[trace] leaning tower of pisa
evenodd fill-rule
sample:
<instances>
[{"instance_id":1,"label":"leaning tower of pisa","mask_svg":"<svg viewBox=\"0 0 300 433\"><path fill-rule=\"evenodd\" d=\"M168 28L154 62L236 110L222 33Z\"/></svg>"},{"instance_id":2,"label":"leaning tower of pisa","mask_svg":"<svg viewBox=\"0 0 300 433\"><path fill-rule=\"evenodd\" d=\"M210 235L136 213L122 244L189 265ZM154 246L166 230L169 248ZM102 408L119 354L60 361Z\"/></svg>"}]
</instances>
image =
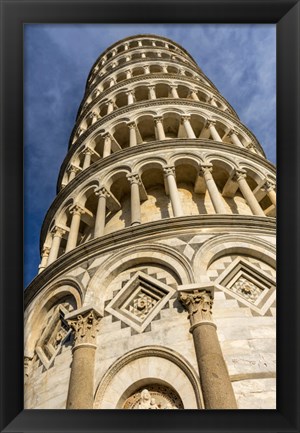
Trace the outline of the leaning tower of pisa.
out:
<instances>
[{"instance_id":1,"label":"leaning tower of pisa","mask_svg":"<svg viewBox=\"0 0 300 433\"><path fill-rule=\"evenodd\" d=\"M166 409L275 408L275 167L267 160L259 142L185 49L169 39L154 35L136 35L117 42L100 55L92 67L70 140L68 152L61 166L57 186L57 195L46 215L41 231L41 261L38 274L25 292L25 407L39 409Z\"/></svg>"}]
</instances>

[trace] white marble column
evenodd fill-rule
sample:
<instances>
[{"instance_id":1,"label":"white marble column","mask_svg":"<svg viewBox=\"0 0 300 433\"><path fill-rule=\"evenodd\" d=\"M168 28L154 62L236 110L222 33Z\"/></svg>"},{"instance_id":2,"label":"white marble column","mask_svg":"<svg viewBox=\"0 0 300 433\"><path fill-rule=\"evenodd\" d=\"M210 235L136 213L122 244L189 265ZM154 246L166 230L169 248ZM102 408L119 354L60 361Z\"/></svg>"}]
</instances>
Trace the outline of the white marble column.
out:
<instances>
[{"instance_id":1,"label":"white marble column","mask_svg":"<svg viewBox=\"0 0 300 433\"><path fill-rule=\"evenodd\" d=\"M136 126L135 122L132 122L128 124L129 132L129 146L132 147L136 146L137 144L137 139Z\"/></svg>"},{"instance_id":2,"label":"white marble column","mask_svg":"<svg viewBox=\"0 0 300 433\"><path fill-rule=\"evenodd\" d=\"M149 65L144 65L143 68L145 72L145 74L150 74L150 69Z\"/></svg>"},{"instance_id":3,"label":"white marble column","mask_svg":"<svg viewBox=\"0 0 300 433\"><path fill-rule=\"evenodd\" d=\"M183 216L183 212L180 199L179 193L177 187L175 176L175 167L173 166L168 166L163 169L165 178L167 182L170 198L174 216L176 217Z\"/></svg>"},{"instance_id":4,"label":"white marble column","mask_svg":"<svg viewBox=\"0 0 300 433\"><path fill-rule=\"evenodd\" d=\"M267 180L264 186L264 187L271 202L275 207L276 205L276 199L275 184L272 182L268 180Z\"/></svg>"},{"instance_id":5,"label":"white marble column","mask_svg":"<svg viewBox=\"0 0 300 433\"><path fill-rule=\"evenodd\" d=\"M233 389L228 371L223 355L216 330L216 326L212 319L212 308L213 300L211 292L204 290L195 290L192 292L179 292L179 299L188 312L188 317L190 321L190 331L193 337L196 356L199 372L199 376L205 407L205 409L237 409L237 405Z\"/></svg>"},{"instance_id":6,"label":"white marble column","mask_svg":"<svg viewBox=\"0 0 300 433\"><path fill-rule=\"evenodd\" d=\"M208 101L212 106L217 107L218 107L218 106L213 96L210 96L208 100Z\"/></svg>"},{"instance_id":7,"label":"white marble column","mask_svg":"<svg viewBox=\"0 0 300 433\"><path fill-rule=\"evenodd\" d=\"M113 78L111 78L109 85L109 87L113 87L115 84L115 82Z\"/></svg>"},{"instance_id":8,"label":"white marble column","mask_svg":"<svg viewBox=\"0 0 300 433\"><path fill-rule=\"evenodd\" d=\"M167 66L165 65L162 66L163 72L164 73L168 73Z\"/></svg>"},{"instance_id":9,"label":"white marble column","mask_svg":"<svg viewBox=\"0 0 300 433\"><path fill-rule=\"evenodd\" d=\"M242 147L242 148L244 147L240 140L239 139L235 131L234 130L230 130L227 135L232 139L233 144L237 145L238 147Z\"/></svg>"},{"instance_id":10,"label":"white marble column","mask_svg":"<svg viewBox=\"0 0 300 433\"><path fill-rule=\"evenodd\" d=\"M98 202L96 215L95 219L94 238L98 237L103 236L105 228L106 212L106 203L107 199L110 195L108 191L107 191L105 187L100 187L95 190L95 195L98 196Z\"/></svg>"},{"instance_id":11,"label":"white marble column","mask_svg":"<svg viewBox=\"0 0 300 433\"><path fill-rule=\"evenodd\" d=\"M91 149L87 147L83 152L84 155L83 170L87 169L91 164L91 157L93 153L92 149Z\"/></svg>"},{"instance_id":12,"label":"white marble column","mask_svg":"<svg viewBox=\"0 0 300 433\"><path fill-rule=\"evenodd\" d=\"M177 90L177 86L173 85L169 86L171 87L171 94L173 98L179 98L179 96Z\"/></svg>"},{"instance_id":13,"label":"white marble column","mask_svg":"<svg viewBox=\"0 0 300 433\"><path fill-rule=\"evenodd\" d=\"M113 101L108 101L107 104L107 114L110 114L114 109L114 105Z\"/></svg>"},{"instance_id":14,"label":"white marble column","mask_svg":"<svg viewBox=\"0 0 300 433\"><path fill-rule=\"evenodd\" d=\"M186 133L188 137L189 138L193 139L197 137L195 135L193 129L190 123L190 116L182 116L182 122L185 128Z\"/></svg>"},{"instance_id":15,"label":"white marble column","mask_svg":"<svg viewBox=\"0 0 300 433\"><path fill-rule=\"evenodd\" d=\"M62 236L67 232L61 228L56 226L53 230L52 233L52 243L50 249L49 258L48 256L47 266L49 265L57 259L61 242Z\"/></svg>"},{"instance_id":16,"label":"white marble column","mask_svg":"<svg viewBox=\"0 0 300 433\"><path fill-rule=\"evenodd\" d=\"M103 138L104 138L103 159L111 154L111 150L112 140L111 136L109 133L105 134Z\"/></svg>"},{"instance_id":17,"label":"white marble column","mask_svg":"<svg viewBox=\"0 0 300 433\"><path fill-rule=\"evenodd\" d=\"M199 101L199 99L197 93L195 89L193 89L190 91L190 95L193 100L198 101Z\"/></svg>"},{"instance_id":18,"label":"white marble column","mask_svg":"<svg viewBox=\"0 0 300 433\"><path fill-rule=\"evenodd\" d=\"M46 268L49 256L50 250L50 248L46 246L44 246L42 250L41 261L40 266L39 264L39 269L38 273L40 273Z\"/></svg>"},{"instance_id":19,"label":"white marble column","mask_svg":"<svg viewBox=\"0 0 300 433\"><path fill-rule=\"evenodd\" d=\"M126 79L128 79L132 78L132 75L131 70L127 70L126 73Z\"/></svg>"},{"instance_id":20,"label":"white marble column","mask_svg":"<svg viewBox=\"0 0 300 433\"><path fill-rule=\"evenodd\" d=\"M156 97L155 86L148 86L148 91L149 99L152 99L150 100L156 99Z\"/></svg>"},{"instance_id":21,"label":"white marble column","mask_svg":"<svg viewBox=\"0 0 300 433\"><path fill-rule=\"evenodd\" d=\"M96 336L101 316L94 308L85 307L79 310L73 311L66 316L68 324L73 331L74 339L74 344L72 350L73 359L72 359L66 408L69 409L93 409L94 393L94 379L96 343Z\"/></svg>"},{"instance_id":22,"label":"white marble column","mask_svg":"<svg viewBox=\"0 0 300 433\"><path fill-rule=\"evenodd\" d=\"M135 226L141 224L141 217L140 202L140 198L139 187L141 183L141 181L138 174L133 173L127 175L127 178L130 183L131 187L131 226Z\"/></svg>"},{"instance_id":23,"label":"white marble column","mask_svg":"<svg viewBox=\"0 0 300 433\"><path fill-rule=\"evenodd\" d=\"M72 219L70 227L70 231L68 237L65 253L75 248L77 244L77 241L78 237L81 218L81 216L84 212L84 209L78 205L74 204L70 209L70 213L72 214Z\"/></svg>"},{"instance_id":24,"label":"white marble column","mask_svg":"<svg viewBox=\"0 0 300 433\"><path fill-rule=\"evenodd\" d=\"M129 91L125 94L127 94L127 104L130 105L134 103L133 91Z\"/></svg>"},{"instance_id":25,"label":"white marble column","mask_svg":"<svg viewBox=\"0 0 300 433\"><path fill-rule=\"evenodd\" d=\"M98 117L97 113L93 112L92 113L91 112L89 116L91 119L91 125L95 124L97 122L98 118Z\"/></svg>"},{"instance_id":26,"label":"white marble column","mask_svg":"<svg viewBox=\"0 0 300 433\"><path fill-rule=\"evenodd\" d=\"M208 120L207 127L209 128L211 135L213 139L213 140L222 142L222 140L215 127L216 122L214 121Z\"/></svg>"},{"instance_id":27,"label":"white marble column","mask_svg":"<svg viewBox=\"0 0 300 433\"><path fill-rule=\"evenodd\" d=\"M164 140L165 138L165 134L163 125L162 121L162 117L155 117L154 120L156 128L158 140Z\"/></svg>"},{"instance_id":28,"label":"white marble column","mask_svg":"<svg viewBox=\"0 0 300 433\"><path fill-rule=\"evenodd\" d=\"M261 216L266 216L262 209L253 193L246 180L246 172L242 170L236 170L235 175L237 181L241 192L246 201L254 215Z\"/></svg>"},{"instance_id":29,"label":"white marble column","mask_svg":"<svg viewBox=\"0 0 300 433\"><path fill-rule=\"evenodd\" d=\"M124 45L124 49L126 52L129 48L129 45L130 44L126 43Z\"/></svg>"},{"instance_id":30,"label":"white marble column","mask_svg":"<svg viewBox=\"0 0 300 433\"><path fill-rule=\"evenodd\" d=\"M80 170L80 168L73 165L72 164L69 171L69 175L68 182L72 181L75 177L76 175Z\"/></svg>"},{"instance_id":31,"label":"white marble column","mask_svg":"<svg viewBox=\"0 0 300 433\"><path fill-rule=\"evenodd\" d=\"M208 192L216 213L221 214L225 214L227 213L220 193L216 185L212 175L212 169L213 169L211 165L201 165L200 170L200 175L202 174L204 178L205 182Z\"/></svg>"}]
</instances>

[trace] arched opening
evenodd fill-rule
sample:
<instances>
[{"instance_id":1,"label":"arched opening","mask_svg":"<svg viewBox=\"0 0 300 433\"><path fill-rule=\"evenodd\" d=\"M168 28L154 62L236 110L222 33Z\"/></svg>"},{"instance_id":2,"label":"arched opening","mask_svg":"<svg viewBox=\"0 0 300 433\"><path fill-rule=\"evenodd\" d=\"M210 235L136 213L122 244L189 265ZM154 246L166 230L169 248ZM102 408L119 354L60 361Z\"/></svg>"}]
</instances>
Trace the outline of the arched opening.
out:
<instances>
[{"instance_id":1,"label":"arched opening","mask_svg":"<svg viewBox=\"0 0 300 433\"><path fill-rule=\"evenodd\" d=\"M143 142L145 143L149 142L154 141L156 140L155 131L154 121L152 116L148 115L150 116L141 116L137 121L137 125Z\"/></svg>"}]
</instances>

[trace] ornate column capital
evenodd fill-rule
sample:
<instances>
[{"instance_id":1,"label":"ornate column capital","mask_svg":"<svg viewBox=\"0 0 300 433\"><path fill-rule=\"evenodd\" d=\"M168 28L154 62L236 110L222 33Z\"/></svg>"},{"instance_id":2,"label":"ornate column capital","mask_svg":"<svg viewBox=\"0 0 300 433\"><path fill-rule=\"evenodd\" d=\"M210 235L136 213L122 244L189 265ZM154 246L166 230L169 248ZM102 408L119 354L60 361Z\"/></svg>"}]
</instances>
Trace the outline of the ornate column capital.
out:
<instances>
[{"instance_id":1,"label":"ornate column capital","mask_svg":"<svg viewBox=\"0 0 300 433\"><path fill-rule=\"evenodd\" d=\"M53 236L60 237L62 237L66 232L66 230L58 226L54 226L51 232L52 232Z\"/></svg>"},{"instance_id":2,"label":"ornate column capital","mask_svg":"<svg viewBox=\"0 0 300 433\"><path fill-rule=\"evenodd\" d=\"M70 210L70 213L74 215L75 214L81 215L85 213L85 209L81 206L79 204L75 204L71 206L69 210Z\"/></svg>"},{"instance_id":3,"label":"ornate column capital","mask_svg":"<svg viewBox=\"0 0 300 433\"><path fill-rule=\"evenodd\" d=\"M70 174L72 172L76 174L81 171L81 168L76 166L72 164L71 164L68 171L69 171Z\"/></svg>"},{"instance_id":4,"label":"ornate column capital","mask_svg":"<svg viewBox=\"0 0 300 433\"><path fill-rule=\"evenodd\" d=\"M190 121L191 116L189 115L182 115L181 118L182 123L187 122L185 121Z\"/></svg>"},{"instance_id":5,"label":"ornate column capital","mask_svg":"<svg viewBox=\"0 0 300 433\"><path fill-rule=\"evenodd\" d=\"M104 140L108 139L112 140L113 138L110 132L107 132L103 134L102 137Z\"/></svg>"},{"instance_id":6,"label":"ornate column capital","mask_svg":"<svg viewBox=\"0 0 300 433\"><path fill-rule=\"evenodd\" d=\"M253 149L255 150L256 149L255 145L251 142L249 144L248 142L245 146L246 148L250 150Z\"/></svg>"},{"instance_id":7,"label":"ornate column capital","mask_svg":"<svg viewBox=\"0 0 300 433\"><path fill-rule=\"evenodd\" d=\"M126 91L126 95L129 96L127 95L132 95L132 97L135 93L134 89Z\"/></svg>"},{"instance_id":8,"label":"ornate column capital","mask_svg":"<svg viewBox=\"0 0 300 433\"><path fill-rule=\"evenodd\" d=\"M84 155L89 154L91 155L94 154L94 150L89 147L86 147L82 152Z\"/></svg>"},{"instance_id":9,"label":"ornate column capital","mask_svg":"<svg viewBox=\"0 0 300 433\"><path fill-rule=\"evenodd\" d=\"M155 123L155 124L160 123L162 123L163 117L161 116L157 116L153 118Z\"/></svg>"},{"instance_id":10,"label":"ornate column capital","mask_svg":"<svg viewBox=\"0 0 300 433\"><path fill-rule=\"evenodd\" d=\"M106 188L107 187L102 186L95 188L95 190L94 191L96 196L102 197L106 197L106 198L110 197L110 193L109 192Z\"/></svg>"},{"instance_id":11,"label":"ornate column capital","mask_svg":"<svg viewBox=\"0 0 300 433\"><path fill-rule=\"evenodd\" d=\"M43 246L42 251L42 256L47 257L49 255L50 251L50 247L46 246Z\"/></svg>"},{"instance_id":12,"label":"ornate column capital","mask_svg":"<svg viewBox=\"0 0 300 433\"><path fill-rule=\"evenodd\" d=\"M213 171L213 167L212 164L206 163L208 164L201 164L199 170L200 175L209 172L211 173Z\"/></svg>"},{"instance_id":13,"label":"ornate column capital","mask_svg":"<svg viewBox=\"0 0 300 433\"><path fill-rule=\"evenodd\" d=\"M213 127L215 127L216 123L216 121L211 119L207 119L207 120L206 124L208 128Z\"/></svg>"},{"instance_id":14,"label":"ornate column capital","mask_svg":"<svg viewBox=\"0 0 300 433\"><path fill-rule=\"evenodd\" d=\"M242 179L245 179L247 175L246 171L242 169L236 169L234 173L233 179L234 178L238 181Z\"/></svg>"},{"instance_id":15,"label":"ornate column capital","mask_svg":"<svg viewBox=\"0 0 300 433\"><path fill-rule=\"evenodd\" d=\"M167 166L163 168L164 176L166 177L171 176L169 175L175 176L175 167L173 166Z\"/></svg>"},{"instance_id":16,"label":"ornate column capital","mask_svg":"<svg viewBox=\"0 0 300 433\"><path fill-rule=\"evenodd\" d=\"M211 292L207 290L196 289L196 290L185 292L184 291L179 293L179 299L188 312L188 317L190 320L192 330L194 325L196 325L201 322L213 321L211 316L212 312L213 298Z\"/></svg>"},{"instance_id":17,"label":"ornate column capital","mask_svg":"<svg viewBox=\"0 0 300 433\"><path fill-rule=\"evenodd\" d=\"M80 345L96 345L96 335L98 328L101 316L99 312L93 308L84 308L79 310L73 311L65 317L68 324L73 331L74 335L74 348Z\"/></svg>"},{"instance_id":18,"label":"ornate column capital","mask_svg":"<svg viewBox=\"0 0 300 433\"><path fill-rule=\"evenodd\" d=\"M130 129L136 129L136 123L134 122L128 122L127 125L129 128Z\"/></svg>"},{"instance_id":19,"label":"ornate column capital","mask_svg":"<svg viewBox=\"0 0 300 433\"><path fill-rule=\"evenodd\" d=\"M127 178L131 185L134 184L136 184L141 185L141 181L140 177L138 173L130 173L126 175Z\"/></svg>"},{"instance_id":20,"label":"ornate column capital","mask_svg":"<svg viewBox=\"0 0 300 433\"><path fill-rule=\"evenodd\" d=\"M233 135L234 133L236 136L237 132L232 128L228 130L230 131L227 132L227 136L229 136L229 137Z\"/></svg>"},{"instance_id":21,"label":"ornate column capital","mask_svg":"<svg viewBox=\"0 0 300 433\"><path fill-rule=\"evenodd\" d=\"M267 192L275 190L276 186L275 182L271 181L273 180L267 179L266 180L264 186L265 191L267 191Z\"/></svg>"}]
</instances>

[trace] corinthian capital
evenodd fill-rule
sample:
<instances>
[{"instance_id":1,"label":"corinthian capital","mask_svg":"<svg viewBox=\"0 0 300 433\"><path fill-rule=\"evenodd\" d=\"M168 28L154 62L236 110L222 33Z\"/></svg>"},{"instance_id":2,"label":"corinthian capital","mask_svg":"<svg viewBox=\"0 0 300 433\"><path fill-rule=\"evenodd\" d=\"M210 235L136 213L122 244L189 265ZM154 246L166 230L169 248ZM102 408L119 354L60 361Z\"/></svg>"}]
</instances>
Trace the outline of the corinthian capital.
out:
<instances>
[{"instance_id":1,"label":"corinthian capital","mask_svg":"<svg viewBox=\"0 0 300 433\"><path fill-rule=\"evenodd\" d=\"M88 308L75 311L66 316L67 323L73 331L74 337L74 347L78 346L82 344L89 344L96 345L96 336L101 316L94 308Z\"/></svg>"},{"instance_id":2,"label":"corinthian capital","mask_svg":"<svg viewBox=\"0 0 300 433\"><path fill-rule=\"evenodd\" d=\"M211 315L212 311L211 312L213 301L212 296L210 291L204 290L194 290L190 292L179 292L179 299L181 303L182 303L189 313L188 318L190 319L191 325L193 325L203 321L212 321Z\"/></svg>"},{"instance_id":3,"label":"corinthian capital","mask_svg":"<svg viewBox=\"0 0 300 433\"><path fill-rule=\"evenodd\" d=\"M95 189L95 195L101 197L109 197L110 195L110 194L107 189L103 186L101 186L96 188Z\"/></svg>"},{"instance_id":4,"label":"corinthian capital","mask_svg":"<svg viewBox=\"0 0 300 433\"><path fill-rule=\"evenodd\" d=\"M169 176L170 175L175 176L175 167L173 166L166 166L168 167L164 167L163 170L165 177Z\"/></svg>"},{"instance_id":5,"label":"corinthian capital","mask_svg":"<svg viewBox=\"0 0 300 433\"><path fill-rule=\"evenodd\" d=\"M131 185L132 184L136 184L140 185L141 183L141 181L139 175L136 173L131 173L126 175L127 178Z\"/></svg>"}]
</instances>

